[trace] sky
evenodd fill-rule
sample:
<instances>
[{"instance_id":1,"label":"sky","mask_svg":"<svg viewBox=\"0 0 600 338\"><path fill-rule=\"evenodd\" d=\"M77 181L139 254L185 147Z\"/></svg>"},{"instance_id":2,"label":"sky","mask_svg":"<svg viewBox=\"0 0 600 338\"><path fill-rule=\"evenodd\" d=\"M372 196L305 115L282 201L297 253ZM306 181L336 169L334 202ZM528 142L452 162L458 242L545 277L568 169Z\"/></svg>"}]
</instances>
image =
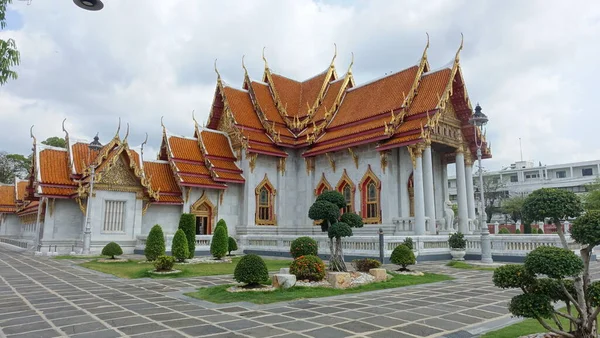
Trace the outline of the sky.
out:
<instances>
[{"instance_id":1,"label":"sky","mask_svg":"<svg viewBox=\"0 0 600 338\"><path fill-rule=\"evenodd\" d=\"M600 159L600 141L596 133L600 124L600 113L595 111L600 65L600 1L468 1L464 0L400 1L274 1L105 0L105 8L98 12L83 11L70 1L38 0L23 1L14 0L7 14L7 28L0 32L0 39L14 38L21 53L21 65L16 68L20 78L0 87L0 151L28 154L31 148L30 127L35 124L34 134L40 140L53 136L64 136L60 122L66 117L66 126L72 138L90 139L99 131L101 143L110 140L116 132L119 117L123 120L122 137L127 122L131 125L129 145L141 144L148 132L147 160L157 153L162 138L160 116L171 133L193 136L192 110L198 121L207 121L216 83L214 59L225 82L239 88L243 81L242 55L252 78L260 80L264 66L261 54L264 46L270 68L277 73L300 80L310 78L328 67L337 43L336 67L342 75L349 65L352 51L356 57L352 70L358 84L416 65L426 44L426 31L430 37L429 61L433 69L442 67L452 60L464 33L464 48L461 54L461 66L472 104L479 102L489 118L486 134L492 146L493 158L484 162L485 169L496 170L520 159L519 137L524 159L549 164Z\"/></svg>"}]
</instances>

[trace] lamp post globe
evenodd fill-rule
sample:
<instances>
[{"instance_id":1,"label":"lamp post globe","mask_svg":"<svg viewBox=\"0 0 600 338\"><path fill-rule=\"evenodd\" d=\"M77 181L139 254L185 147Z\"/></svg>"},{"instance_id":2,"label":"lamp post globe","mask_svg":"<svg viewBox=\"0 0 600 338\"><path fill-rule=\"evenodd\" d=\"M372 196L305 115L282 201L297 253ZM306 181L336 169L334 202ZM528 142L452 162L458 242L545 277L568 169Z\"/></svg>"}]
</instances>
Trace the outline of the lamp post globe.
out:
<instances>
[{"instance_id":1,"label":"lamp post globe","mask_svg":"<svg viewBox=\"0 0 600 338\"><path fill-rule=\"evenodd\" d=\"M81 8L85 10L92 11L98 11L102 9L103 9L104 5L102 1L100 0L73 0L74 4Z\"/></svg>"},{"instance_id":2,"label":"lamp post globe","mask_svg":"<svg viewBox=\"0 0 600 338\"><path fill-rule=\"evenodd\" d=\"M482 111L481 107L478 102L476 106L475 111L469 120L469 123L473 125L475 142L477 147L477 155L479 170L479 183L480 205L479 212L480 216L481 252L481 259L482 263L493 263L491 251L491 242L489 230L487 224L487 216L485 210L485 203L482 164L481 166L482 153L481 149L483 144L482 132L480 128L486 125L489 119Z\"/></svg>"},{"instance_id":3,"label":"lamp post globe","mask_svg":"<svg viewBox=\"0 0 600 338\"><path fill-rule=\"evenodd\" d=\"M95 176L95 164L93 163L94 157L93 155L102 149L102 145L99 141L98 133L93 140L88 146L91 173L90 171L90 182L89 189L86 206L86 216L84 232L83 237L83 254L91 254L91 200L93 196L93 191Z\"/></svg>"}]
</instances>

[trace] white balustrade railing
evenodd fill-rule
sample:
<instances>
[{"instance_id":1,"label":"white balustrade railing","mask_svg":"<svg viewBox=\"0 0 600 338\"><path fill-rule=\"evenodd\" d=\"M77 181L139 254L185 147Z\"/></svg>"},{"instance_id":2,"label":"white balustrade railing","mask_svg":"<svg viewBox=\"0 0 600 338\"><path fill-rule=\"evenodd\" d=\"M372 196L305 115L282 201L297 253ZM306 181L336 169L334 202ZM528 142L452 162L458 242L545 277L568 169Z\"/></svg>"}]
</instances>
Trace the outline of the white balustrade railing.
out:
<instances>
[{"instance_id":1,"label":"white balustrade railing","mask_svg":"<svg viewBox=\"0 0 600 338\"><path fill-rule=\"evenodd\" d=\"M493 255L508 256L524 256L529 252L540 246L562 246L559 237L554 234L549 235L490 235ZM385 257L389 257L394 249L408 237L412 237L414 244L414 250L418 251L420 256L443 254L449 254L448 235L401 236L385 235L383 245ZM288 253L292 241L301 236L291 235L243 235L237 237L239 250L245 250ZM342 246L345 255L353 255L379 257L379 236L374 236L354 236L343 239ZM467 254L481 254L481 249L480 235L465 235ZM330 241L326 235L313 235L308 236L316 240L321 253L328 253ZM196 236L196 250L209 250L212 236L208 235ZM136 249L144 249L148 236L137 236ZM165 235L165 243L168 251L171 247L173 235ZM567 237L570 249L579 250L580 246Z\"/></svg>"}]
</instances>

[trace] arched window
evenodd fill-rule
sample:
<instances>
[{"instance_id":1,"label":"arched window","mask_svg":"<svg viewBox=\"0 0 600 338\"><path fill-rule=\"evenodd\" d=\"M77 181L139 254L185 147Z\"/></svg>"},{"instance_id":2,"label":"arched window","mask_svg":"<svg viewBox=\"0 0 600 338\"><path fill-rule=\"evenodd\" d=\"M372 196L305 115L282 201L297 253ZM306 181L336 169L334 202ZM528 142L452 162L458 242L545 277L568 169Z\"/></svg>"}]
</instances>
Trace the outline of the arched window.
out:
<instances>
[{"instance_id":1,"label":"arched window","mask_svg":"<svg viewBox=\"0 0 600 338\"><path fill-rule=\"evenodd\" d=\"M326 191L332 190L332 187L325 177L325 173L323 173L321 178L317 185L315 190L314 191L315 196L319 196L321 194Z\"/></svg>"},{"instance_id":2,"label":"arched window","mask_svg":"<svg viewBox=\"0 0 600 338\"><path fill-rule=\"evenodd\" d=\"M190 212L195 215L196 219L196 235L205 235L212 234L213 212L215 208L211 202L203 192L202 196L190 207Z\"/></svg>"},{"instance_id":3,"label":"arched window","mask_svg":"<svg viewBox=\"0 0 600 338\"><path fill-rule=\"evenodd\" d=\"M266 173L264 178L255 189L256 201L256 210L255 223L258 225L276 225L276 220L274 206L274 198L277 192L268 179Z\"/></svg>"},{"instance_id":4,"label":"arched window","mask_svg":"<svg viewBox=\"0 0 600 338\"><path fill-rule=\"evenodd\" d=\"M361 215L365 224L377 224L381 223L381 214L380 195L381 185L380 181L374 173L369 165L368 169L361 181L359 187L361 191Z\"/></svg>"},{"instance_id":5,"label":"arched window","mask_svg":"<svg viewBox=\"0 0 600 338\"><path fill-rule=\"evenodd\" d=\"M346 206L342 209L342 213L350 212L354 212L355 208L354 207L354 201L355 185L347 174L345 168L340 180L336 186L336 190L342 193L346 202Z\"/></svg>"}]
</instances>

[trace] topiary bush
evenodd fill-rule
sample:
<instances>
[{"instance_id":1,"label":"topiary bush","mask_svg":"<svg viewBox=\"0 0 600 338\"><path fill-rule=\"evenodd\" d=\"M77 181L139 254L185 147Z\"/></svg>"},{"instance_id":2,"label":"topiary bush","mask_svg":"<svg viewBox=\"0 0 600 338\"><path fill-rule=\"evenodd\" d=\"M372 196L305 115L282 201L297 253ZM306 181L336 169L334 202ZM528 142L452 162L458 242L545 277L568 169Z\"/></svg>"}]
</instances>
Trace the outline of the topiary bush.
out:
<instances>
[{"instance_id":1,"label":"topiary bush","mask_svg":"<svg viewBox=\"0 0 600 338\"><path fill-rule=\"evenodd\" d=\"M303 236L305 237L300 237L293 240L290 246L290 253L294 259L301 256L312 255L316 256L318 253L318 243L313 239L307 236Z\"/></svg>"},{"instance_id":2,"label":"topiary bush","mask_svg":"<svg viewBox=\"0 0 600 338\"><path fill-rule=\"evenodd\" d=\"M520 229L516 229L515 232L515 234L520 234L521 233Z\"/></svg>"},{"instance_id":3,"label":"topiary bush","mask_svg":"<svg viewBox=\"0 0 600 338\"><path fill-rule=\"evenodd\" d=\"M322 260L318 256L310 255L305 256L301 256L297 258L291 263L290 268L290 273L296 276L298 280L320 281L324 279L325 275L325 266Z\"/></svg>"},{"instance_id":4,"label":"topiary bush","mask_svg":"<svg viewBox=\"0 0 600 338\"><path fill-rule=\"evenodd\" d=\"M357 271L364 272L368 273L370 269L380 268L381 264L378 260L366 258L364 259L360 259L354 260L353 259L352 264Z\"/></svg>"},{"instance_id":5,"label":"topiary bush","mask_svg":"<svg viewBox=\"0 0 600 338\"><path fill-rule=\"evenodd\" d=\"M529 253L525 259L524 264L526 268L530 273L535 274L546 275L551 278L562 279L568 277L574 277L581 273L584 268L584 262L573 251L563 248L547 246L543 246L535 249Z\"/></svg>"},{"instance_id":6,"label":"topiary bush","mask_svg":"<svg viewBox=\"0 0 600 338\"><path fill-rule=\"evenodd\" d=\"M171 250L173 258L174 256L179 262L183 262L189 257L188 242L185 234L182 229L178 229L174 236Z\"/></svg>"},{"instance_id":7,"label":"topiary bush","mask_svg":"<svg viewBox=\"0 0 600 338\"><path fill-rule=\"evenodd\" d=\"M109 242L103 249L101 253L104 256L109 256L112 258L110 259L115 259L115 256L118 256L123 254L123 252L121 248L118 244L114 242Z\"/></svg>"},{"instance_id":8,"label":"topiary bush","mask_svg":"<svg viewBox=\"0 0 600 338\"><path fill-rule=\"evenodd\" d=\"M180 216L179 228L184 232L187 241L188 255L186 258L193 258L195 253L196 235L196 218L194 214L185 213Z\"/></svg>"},{"instance_id":9,"label":"topiary bush","mask_svg":"<svg viewBox=\"0 0 600 338\"><path fill-rule=\"evenodd\" d=\"M226 255L228 251L229 238L227 228L225 221L221 219L218 223L213 233L210 250L211 253L215 259L220 259Z\"/></svg>"},{"instance_id":10,"label":"topiary bush","mask_svg":"<svg viewBox=\"0 0 600 338\"><path fill-rule=\"evenodd\" d=\"M526 269L524 265L516 264L507 264L499 267L494 271L492 280L495 286L503 289L514 288L525 288L529 287L535 283L535 275Z\"/></svg>"},{"instance_id":11,"label":"topiary bush","mask_svg":"<svg viewBox=\"0 0 600 338\"><path fill-rule=\"evenodd\" d=\"M466 247L466 241L464 238L464 234L457 232L458 233L450 234L448 242L449 242L449 246L451 249L455 249L464 250Z\"/></svg>"},{"instance_id":12,"label":"topiary bush","mask_svg":"<svg viewBox=\"0 0 600 338\"><path fill-rule=\"evenodd\" d=\"M228 256L232 256L231 253L233 251L239 250L238 249L237 243L236 241L233 237L229 237L228 240Z\"/></svg>"},{"instance_id":13,"label":"topiary bush","mask_svg":"<svg viewBox=\"0 0 600 338\"><path fill-rule=\"evenodd\" d=\"M162 255L157 257L155 263L154 261L155 270L158 271L171 271L173 268L175 262L175 258L171 256Z\"/></svg>"},{"instance_id":14,"label":"topiary bush","mask_svg":"<svg viewBox=\"0 0 600 338\"><path fill-rule=\"evenodd\" d=\"M533 228L531 230L531 234L537 234L537 229Z\"/></svg>"},{"instance_id":15,"label":"topiary bush","mask_svg":"<svg viewBox=\"0 0 600 338\"><path fill-rule=\"evenodd\" d=\"M600 210L590 210L583 215L579 217L575 220L571 229L571 237L577 242L586 245L596 246L600 244Z\"/></svg>"},{"instance_id":16,"label":"topiary bush","mask_svg":"<svg viewBox=\"0 0 600 338\"><path fill-rule=\"evenodd\" d=\"M254 287L258 286L262 283L267 282L269 278L268 271L266 264L263 259L259 256L254 254L248 254L241 258L234 270L234 279L238 282L246 284L246 287Z\"/></svg>"},{"instance_id":17,"label":"topiary bush","mask_svg":"<svg viewBox=\"0 0 600 338\"><path fill-rule=\"evenodd\" d=\"M414 248L414 242L412 238L410 237L404 238L403 245L407 246L410 250L413 250Z\"/></svg>"},{"instance_id":18,"label":"topiary bush","mask_svg":"<svg viewBox=\"0 0 600 338\"><path fill-rule=\"evenodd\" d=\"M405 267L415 264L416 260L414 254L411 249L404 245L398 245L393 251L390 260L393 264L399 265L402 267L397 271L410 271Z\"/></svg>"},{"instance_id":19,"label":"topiary bush","mask_svg":"<svg viewBox=\"0 0 600 338\"><path fill-rule=\"evenodd\" d=\"M165 241L162 229L160 225L157 224L152 227L148 236L146 242L144 253L148 261L152 261L156 260L160 256L165 255Z\"/></svg>"},{"instance_id":20,"label":"topiary bush","mask_svg":"<svg viewBox=\"0 0 600 338\"><path fill-rule=\"evenodd\" d=\"M537 233L538 234L544 234L544 232L542 228L538 228Z\"/></svg>"},{"instance_id":21,"label":"topiary bush","mask_svg":"<svg viewBox=\"0 0 600 338\"><path fill-rule=\"evenodd\" d=\"M510 231L506 228L502 228L499 230L499 234L510 234Z\"/></svg>"}]
</instances>

